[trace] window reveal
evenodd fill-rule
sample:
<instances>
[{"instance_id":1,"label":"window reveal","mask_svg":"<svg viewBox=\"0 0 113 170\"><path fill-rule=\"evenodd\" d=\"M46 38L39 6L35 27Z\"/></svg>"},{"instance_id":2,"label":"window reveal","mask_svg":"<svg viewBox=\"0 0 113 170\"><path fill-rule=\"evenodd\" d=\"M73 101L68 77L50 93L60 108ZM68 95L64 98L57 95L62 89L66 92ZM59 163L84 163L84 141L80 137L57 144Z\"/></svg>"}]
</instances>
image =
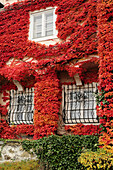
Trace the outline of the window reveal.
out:
<instances>
[{"instance_id":1,"label":"window reveal","mask_svg":"<svg viewBox=\"0 0 113 170\"><path fill-rule=\"evenodd\" d=\"M83 123L98 123L96 112L96 100L94 94L95 93L97 89L97 84L95 83L91 83L93 84L87 84L83 86L79 86L79 87L75 85L63 85L63 89L62 94L63 102L62 100L64 122L68 124Z\"/></svg>"},{"instance_id":2,"label":"window reveal","mask_svg":"<svg viewBox=\"0 0 113 170\"><path fill-rule=\"evenodd\" d=\"M10 99L9 116L9 123L12 124L19 124L23 123L28 124L32 124L33 122L33 117L34 101L33 103L34 97L34 91L32 87L31 89L25 88L27 89L23 92L21 92L13 90L10 91Z\"/></svg>"}]
</instances>

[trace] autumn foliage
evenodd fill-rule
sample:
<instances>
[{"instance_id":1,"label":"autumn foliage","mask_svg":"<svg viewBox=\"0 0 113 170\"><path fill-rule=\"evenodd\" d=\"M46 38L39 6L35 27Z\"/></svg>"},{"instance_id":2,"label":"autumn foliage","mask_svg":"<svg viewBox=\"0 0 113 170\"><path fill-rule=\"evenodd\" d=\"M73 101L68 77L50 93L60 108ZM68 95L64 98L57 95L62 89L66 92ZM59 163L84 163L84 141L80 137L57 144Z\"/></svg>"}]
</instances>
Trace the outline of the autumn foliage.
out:
<instances>
[{"instance_id":1,"label":"autumn foliage","mask_svg":"<svg viewBox=\"0 0 113 170\"><path fill-rule=\"evenodd\" d=\"M7 110L9 103L9 94L6 92L16 88L12 80L17 80L22 84L24 88L33 86L35 87L34 108L34 125L35 129L34 134L35 139L48 135L53 134L56 132L58 124L58 115L61 102L61 91L60 82L57 75L59 70L60 71L66 70L72 78L77 73L79 73L80 77L84 84L98 81L97 69L88 70L83 66L92 63L97 66L100 64L99 75L99 90L105 92L104 96L104 100L102 100L98 106L98 115L101 119L101 124L104 126L108 133L108 138L112 139L112 128L111 124L113 115L113 72L112 68L113 64L112 53L113 49L112 48L113 44L112 40L113 26L113 8L112 3L106 3L106 1L86 0L88 1L80 0L71 0L69 1L65 0L59 1L61 0L29 0L16 3L9 6L6 6L4 10L0 12L1 15L0 20L0 74L1 82L0 80L1 93L5 91L2 98L6 103L5 105L0 105L0 111L2 115L7 115ZM56 13L57 17L56 22L56 27L58 31L58 37L61 42L48 46L29 40L30 11L44 9L51 6L56 6ZM71 129L74 134L93 134L100 133L98 125L89 125L87 126L79 124L72 127L67 127L66 131ZM6 123L3 123L5 128L8 129ZM10 60L12 60L8 66L7 62ZM14 135L8 137L13 138ZM13 127L11 133L13 134ZM97 57L98 54L100 58Z\"/></svg>"},{"instance_id":2,"label":"autumn foliage","mask_svg":"<svg viewBox=\"0 0 113 170\"><path fill-rule=\"evenodd\" d=\"M98 115L104 120L102 123L103 128L104 130L103 134L100 138L99 140L101 145L109 145L113 146L113 59L112 55L113 51L113 11L113 5L112 1L107 0L105 1L99 1L97 9L98 15L98 28L99 34L98 32L99 41L98 39L99 44L98 48L100 59L99 79L100 83L100 91L103 91L104 93L103 98L105 99L100 102Z\"/></svg>"}]
</instances>

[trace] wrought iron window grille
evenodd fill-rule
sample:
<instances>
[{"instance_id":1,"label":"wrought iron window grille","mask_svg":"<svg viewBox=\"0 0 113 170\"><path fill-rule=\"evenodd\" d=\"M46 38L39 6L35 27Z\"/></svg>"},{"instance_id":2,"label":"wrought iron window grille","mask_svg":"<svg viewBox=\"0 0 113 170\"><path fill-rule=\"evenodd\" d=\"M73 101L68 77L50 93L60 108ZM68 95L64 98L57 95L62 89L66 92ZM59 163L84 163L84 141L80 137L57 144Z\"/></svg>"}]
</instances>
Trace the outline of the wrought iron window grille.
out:
<instances>
[{"instance_id":1,"label":"wrought iron window grille","mask_svg":"<svg viewBox=\"0 0 113 170\"><path fill-rule=\"evenodd\" d=\"M28 89L27 87L24 92L22 90L21 92L17 90L11 90L10 93L10 103L9 110L8 114L9 124L22 124L20 123L29 124L33 124L33 120L34 106L34 88Z\"/></svg>"},{"instance_id":2,"label":"wrought iron window grille","mask_svg":"<svg viewBox=\"0 0 113 170\"><path fill-rule=\"evenodd\" d=\"M95 92L97 92L97 83L93 83L91 84L86 84L83 86L79 86L79 87L73 84L74 85L63 85L62 88L63 88L62 93L62 105L63 119L65 124L69 124L84 123L88 124L93 123L99 123L99 121L96 112L96 103Z\"/></svg>"}]
</instances>

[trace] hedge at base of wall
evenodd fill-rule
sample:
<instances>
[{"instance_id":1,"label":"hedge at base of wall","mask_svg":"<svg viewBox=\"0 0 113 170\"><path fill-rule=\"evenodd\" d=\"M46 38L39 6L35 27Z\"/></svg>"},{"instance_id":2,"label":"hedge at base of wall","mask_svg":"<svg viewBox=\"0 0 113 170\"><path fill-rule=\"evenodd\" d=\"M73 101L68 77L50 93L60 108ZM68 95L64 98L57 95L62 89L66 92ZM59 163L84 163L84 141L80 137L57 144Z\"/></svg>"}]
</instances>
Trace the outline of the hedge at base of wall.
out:
<instances>
[{"instance_id":1,"label":"hedge at base of wall","mask_svg":"<svg viewBox=\"0 0 113 170\"><path fill-rule=\"evenodd\" d=\"M48 137L42 137L44 138L34 141L26 141L26 140L22 142L23 149L24 149L27 151L31 149L33 147L38 158L41 162L44 167L45 165L45 169L48 170L78 170L82 169L83 165L78 162L78 158L80 155L84 150L85 149L91 149L92 151L96 151L98 147L98 136L94 136L88 135L84 136L74 135L60 136L54 135L52 135Z\"/></svg>"}]
</instances>

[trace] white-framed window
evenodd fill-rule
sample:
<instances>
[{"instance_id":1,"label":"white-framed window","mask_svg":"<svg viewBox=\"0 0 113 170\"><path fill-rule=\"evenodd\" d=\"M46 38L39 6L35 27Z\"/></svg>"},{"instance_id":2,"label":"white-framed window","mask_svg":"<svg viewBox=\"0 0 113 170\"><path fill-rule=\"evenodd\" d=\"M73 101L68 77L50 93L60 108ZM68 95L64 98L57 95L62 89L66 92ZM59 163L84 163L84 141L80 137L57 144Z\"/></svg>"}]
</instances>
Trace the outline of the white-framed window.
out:
<instances>
[{"instance_id":1,"label":"white-framed window","mask_svg":"<svg viewBox=\"0 0 113 170\"><path fill-rule=\"evenodd\" d=\"M29 36L29 40L37 41L41 41L51 39L57 38L57 32L55 24L56 19L55 10L57 8L48 7L50 8L47 8L43 10L35 11L30 13L30 23Z\"/></svg>"},{"instance_id":2,"label":"white-framed window","mask_svg":"<svg viewBox=\"0 0 113 170\"><path fill-rule=\"evenodd\" d=\"M10 93L10 104L8 113L9 117L9 123L12 124L22 124L20 123L29 124L33 124L33 120L34 106L34 88L29 88L31 89L26 88L25 91L11 90Z\"/></svg>"},{"instance_id":3,"label":"white-framed window","mask_svg":"<svg viewBox=\"0 0 113 170\"><path fill-rule=\"evenodd\" d=\"M63 85L62 88L62 105L63 119L65 124L69 124L84 123L84 124L97 123L99 122L97 118L96 109L96 100L95 95L94 95L97 90L97 83L94 83L94 82L90 84L86 84L83 86L76 86L75 84L71 85Z\"/></svg>"}]
</instances>

